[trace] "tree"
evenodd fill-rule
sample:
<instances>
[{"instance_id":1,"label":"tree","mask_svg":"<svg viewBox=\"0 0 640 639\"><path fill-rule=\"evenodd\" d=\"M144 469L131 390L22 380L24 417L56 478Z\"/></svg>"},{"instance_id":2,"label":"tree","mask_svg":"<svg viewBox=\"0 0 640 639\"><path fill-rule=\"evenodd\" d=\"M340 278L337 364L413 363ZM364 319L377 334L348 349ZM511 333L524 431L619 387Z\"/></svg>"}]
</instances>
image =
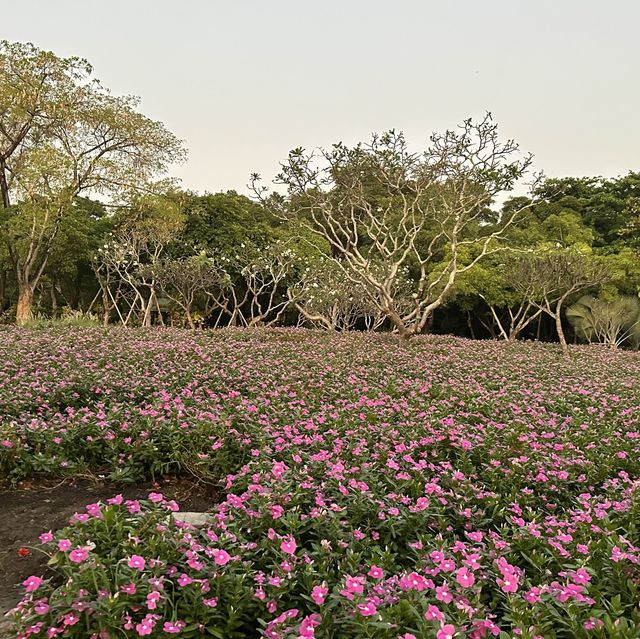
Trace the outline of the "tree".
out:
<instances>
[{"instance_id":1,"label":"tree","mask_svg":"<svg viewBox=\"0 0 640 639\"><path fill-rule=\"evenodd\" d=\"M63 218L69 211L75 197L82 193L100 193L118 197L129 191L142 188L153 179L166 173L169 164L184 158L183 146L161 123L152 121L137 111L138 101L135 97L113 97L93 78L90 64L78 58L61 58L28 44L10 43L3 41L0 45L0 224L15 274L18 288L17 321L22 324L30 316L34 290L44 272Z\"/></svg>"},{"instance_id":2,"label":"tree","mask_svg":"<svg viewBox=\"0 0 640 639\"><path fill-rule=\"evenodd\" d=\"M580 219L583 225L592 230L594 247L631 246L640 249L640 173L630 172L626 175L610 179L599 177L591 177L577 178L573 177L549 179L539 186L536 193L540 201L536 208L536 216L542 221L553 215L573 215Z\"/></svg>"},{"instance_id":3,"label":"tree","mask_svg":"<svg viewBox=\"0 0 640 639\"><path fill-rule=\"evenodd\" d=\"M221 192L221 193L198 195L191 193L183 193L180 197L185 220L185 226L182 236L183 247L188 251L204 251L209 254L232 254L241 243L265 246L279 239L282 222L276 218L263 205L233 191Z\"/></svg>"},{"instance_id":4,"label":"tree","mask_svg":"<svg viewBox=\"0 0 640 639\"><path fill-rule=\"evenodd\" d=\"M142 325L147 326L151 324L152 313L155 307L161 320L157 299L157 277L160 262L169 245L178 238L185 221L179 206L172 197L146 195L135 198L132 206L118 211L110 238L96 253L93 268L102 291L104 314L104 323L108 322L112 308L116 311L123 325L127 325L136 316ZM122 303L127 305L129 310L119 311Z\"/></svg>"},{"instance_id":5,"label":"tree","mask_svg":"<svg viewBox=\"0 0 640 639\"><path fill-rule=\"evenodd\" d=\"M345 275L345 270L333 259L321 256L315 260L308 262L300 277L288 287L288 295L299 314L299 323L332 331L339 330L350 330L356 327L359 323L368 330L375 330L383 324L386 318L370 300L363 287L355 284ZM393 296L399 300L399 294Z\"/></svg>"},{"instance_id":6,"label":"tree","mask_svg":"<svg viewBox=\"0 0 640 639\"><path fill-rule=\"evenodd\" d=\"M562 314L564 305L572 296L610 281L611 273L609 268L601 259L572 249L552 250L522 255L519 259L513 262L507 277L508 282L526 301L540 310L554 320L558 337L563 353L568 353L568 348L562 325Z\"/></svg>"},{"instance_id":7,"label":"tree","mask_svg":"<svg viewBox=\"0 0 640 639\"><path fill-rule=\"evenodd\" d=\"M525 329L543 312L535 307L532 301L524 296L509 283L508 277L513 261L519 259L512 253L503 254L496 253L465 272L457 279L455 287L456 303L468 312L477 307L477 298L480 298L490 313L490 319L484 321L480 315L480 321L492 336L511 341L517 340Z\"/></svg>"},{"instance_id":8,"label":"tree","mask_svg":"<svg viewBox=\"0 0 640 639\"><path fill-rule=\"evenodd\" d=\"M616 348L628 341L633 343L636 348L640 334L640 301L637 297L619 296L611 300L595 298L591 296L583 296L567 310L566 315L578 335L589 343L596 342L601 343L610 348Z\"/></svg>"},{"instance_id":9,"label":"tree","mask_svg":"<svg viewBox=\"0 0 640 639\"><path fill-rule=\"evenodd\" d=\"M193 316L193 308L199 302L205 305L208 296L212 296L226 285L226 278L221 270L214 260L203 253L178 259L172 259L159 263L151 267L154 271L155 280L161 289L163 294L183 310L188 326L192 329L196 329L196 323Z\"/></svg>"},{"instance_id":10,"label":"tree","mask_svg":"<svg viewBox=\"0 0 640 639\"><path fill-rule=\"evenodd\" d=\"M497 220L489 207L495 197L512 189L529 168L531 156L520 157L514 141L499 142L496 126L488 115L480 122L466 121L458 130L432 135L430 147L420 155L410 152L403 135L393 131L372 137L371 142L350 148L341 143L315 154L298 149L291 152L275 181L288 187L288 205L281 213L302 221L331 246L331 257L337 257L351 283L365 289L370 300L390 321L403 339L424 331L432 314L450 295L457 276L472 267L488 254L500 249L499 239L523 210L517 207L506 219ZM394 296L405 269L409 269L414 282L411 307L405 310ZM259 185L259 176L253 175L252 184L259 197L267 191ZM531 207L533 201L527 200L523 208Z\"/></svg>"}]
</instances>

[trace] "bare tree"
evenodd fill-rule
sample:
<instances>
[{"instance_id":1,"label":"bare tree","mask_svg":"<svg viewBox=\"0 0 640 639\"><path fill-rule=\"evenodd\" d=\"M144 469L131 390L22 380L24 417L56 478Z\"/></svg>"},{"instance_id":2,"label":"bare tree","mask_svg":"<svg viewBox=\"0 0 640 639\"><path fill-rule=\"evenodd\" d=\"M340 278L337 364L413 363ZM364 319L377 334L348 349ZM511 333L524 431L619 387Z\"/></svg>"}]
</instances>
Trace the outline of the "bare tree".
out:
<instances>
[{"instance_id":1,"label":"bare tree","mask_svg":"<svg viewBox=\"0 0 640 639\"><path fill-rule=\"evenodd\" d=\"M240 245L233 256L218 256L209 262L211 280L204 290L206 297L205 315L215 315L214 327L218 326L226 320L227 325L249 327L261 325L271 326L278 323L292 302L287 293L287 284L296 276L301 264L297 254L283 242L276 242L263 248Z\"/></svg>"},{"instance_id":2,"label":"bare tree","mask_svg":"<svg viewBox=\"0 0 640 639\"><path fill-rule=\"evenodd\" d=\"M516 305L506 307L507 318L501 317L501 314L496 306L488 302L484 296L480 295L487 302L494 322L497 327L502 338L509 341L516 341L524 329L537 318L542 312L541 308L536 308L532 302L524 299Z\"/></svg>"},{"instance_id":3,"label":"bare tree","mask_svg":"<svg viewBox=\"0 0 640 639\"><path fill-rule=\"evenodd\" d=\"M276 242L253 255L249 252L245 253L241 258L244 262L240 270L246 289L246 294L241 305L246 308L243 316L246 326L267 325L273 325L278 322L290 304L290 299L286 293L286 284L299 262L296 253L284 243Z\"/></svg>"},{"instance_id":4,"label":"bare tree","mask_svg":"<svg viewBox=\"0 0 640 639\"><path fill-rule=\"evenodd\" d=\"M566 302L574 296L591 288L600 286L611 279L611 274L607 265L596 257L574 250L566 249L527 254L514 261L510 272L507 276L509 282L523 297L526 301L553 319L562 350L566 355L568 348L562 325L562 313Z\"/></svg>"},{"instance_id":5,"label":"bare tree","mask_svg":"<svg viewBox=\"0 0 640 639\"><path fill-rule=\"evenodd\" d=\"M370 300L389 320L404 339L424 331L433 312L447 299L458 275L470 268L485 256L502 248L499 241L524 208L534 203L530 200L501 220L493 219L488 208L496 196L511 189L530 167L531 156L520 157L514 141L499 142L496 126L488 114L479 124L467 119L458 130L433 135L428 149L420 154L410 152L403 135L392 131L372 138L371 142L350 148L339 142L329 150L307 153L302 149L292 151L275 181L287 187L289 197L280 214L294 216L327 241L347 276L353 283L364 287ZM393 294L405 268L413 273L412 303L410 309L403 309ZM254 193L263 198L267 190L259 184L260 176L252 175Z\"/></svg>"}]
</instances>

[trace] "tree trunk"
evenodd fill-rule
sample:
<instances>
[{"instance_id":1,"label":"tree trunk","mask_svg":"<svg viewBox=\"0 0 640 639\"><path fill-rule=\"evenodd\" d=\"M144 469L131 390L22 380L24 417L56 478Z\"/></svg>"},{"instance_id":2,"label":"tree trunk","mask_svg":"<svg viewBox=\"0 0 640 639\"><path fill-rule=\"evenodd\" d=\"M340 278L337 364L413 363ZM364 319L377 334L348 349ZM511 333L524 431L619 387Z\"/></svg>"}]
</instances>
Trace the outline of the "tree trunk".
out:
<instances>
[{"instance_id":1,"label":"tree trunk","mask_svg":"<svg viewBox=\"0 0 640 639\"><path fill-rule=\"evenodd\" d=\"M52 308L51 314L53 319L57 318L58 311L57 296L56 298L55 287L52 282L50 289L51 306Z\"/></svg>"},{"instance_id":2,"label":"tree trunk","mask_svg":"<svg viewBox=\"0 0 640 639\"><path fill-rule=\"evenodd\" d=\"M0 272L0 313L4 311L6 299L6 293L7 271L3 269Z\"/></svg>"},{"instance_id":3,"label":"tree trunk","mask_svg":"<svg viewBox=\"0 0 640 639\"><path fill-rule=\"evenodd\" d=\"M32 310L34 291L33 286L27 284L19 283L19 288L16 318L16 323L21 326L25 324L32 316Z\"/></svg>"},{"instance_id":4,"label":"tree trunk","mask_svg":"<svg viewBox=\"0 0 640 639\"><path fill-rule=\"evenodd\" d=\"M468 310L467 313L467 325L470 332L470 334L471 338L475 340L476 338L473 326L473 323L472 319L471 314Z\"/></svg>"},{"instance_id":5,"label":"tree trunk","mask_svg":"<svg viewBox=\"0 0 640 639\"><path fill-rule=\"evenodd\" d=\"M559 340L563 354L568 354L569 349L567 344L562 325L562 318L561 314L562 306L562 302L558 302L556 306L555 313L555 318L556 328Z\"/></svg>"},{"instance_id":6,"label":"tree trunk","mask_svg":"<svg viewBox=\"0 0 640 639\"><path fill-rule=\"evenodd\" d=\"M143 317L142 326L146 327L150 327L152 324L152 306L155 300L155 288L151 285L150 290L149 298L145 307Z\"/></svg>"},{"instance_id":7,"label":"tree trunk","mask_svg":"<svg viewBox=\"0 0 640 639\"><path fill-rule=\"evenodd\" d=\"M188 307L187 305L185 308L185 313L188 324L191 329L195 331L196 327L191 314L189 305Z\"/></svg>"},{"instance_id":8,"label":"tree trunk","mask_svg":"<svg viewBox=\"0 0 640 639\"><path fill-rule=\"evenodd\" d=\"M108 293L106 286L101 286L102 291L103 309L103 325L106 326L109 324L111 312L111 306Z\"/></svg>"}]
</instances>

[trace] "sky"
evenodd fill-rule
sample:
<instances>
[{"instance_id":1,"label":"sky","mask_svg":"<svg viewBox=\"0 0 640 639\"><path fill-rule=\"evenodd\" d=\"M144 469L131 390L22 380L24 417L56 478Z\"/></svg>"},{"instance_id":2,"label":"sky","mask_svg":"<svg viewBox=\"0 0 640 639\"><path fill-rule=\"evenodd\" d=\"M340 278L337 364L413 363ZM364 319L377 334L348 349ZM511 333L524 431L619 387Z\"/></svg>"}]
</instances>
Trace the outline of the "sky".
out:
<instances>
[{"instance_id":1,"label":"sky","mask_svg":"<svg viewBox=\"0 0 640 639\"><path fill-rule=\"evenodd\" d=\"M479 117L490 110L504 137L516 139L523 150L535 154L535 167L550 176L617 175L640 170L640 36L640 0L281 0L0 0L0 39L29 42L62 56L79 55L92 63L96 76L115 94L140 95L142 113L164 122L188 146L189 160L174 171L185 187L202 192L234 189L243 193L252 171L271 178L291 148L326 146L338 141L350 143L368 139L372 131L403 130L413 149L425 149L430 133L451 128L467 117Z\"/></svg>"}]
</instances>

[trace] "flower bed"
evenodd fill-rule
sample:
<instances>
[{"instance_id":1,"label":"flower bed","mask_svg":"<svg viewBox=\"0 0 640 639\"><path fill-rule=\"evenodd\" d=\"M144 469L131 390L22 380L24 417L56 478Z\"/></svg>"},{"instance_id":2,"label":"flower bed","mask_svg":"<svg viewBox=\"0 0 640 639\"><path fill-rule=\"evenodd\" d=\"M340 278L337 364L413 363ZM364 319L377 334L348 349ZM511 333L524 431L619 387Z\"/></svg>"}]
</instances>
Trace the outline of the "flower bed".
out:
<instances>
[{"instance_id":1,"label":"flower bed","mask_svg":"<svg viewBox=\"0 0 640 639\"><path fill-rule=\"evenodd\" d=\"M189 472L212 481L222 478L223 502L212 507L212 523L196 529L180 522L176 504L155 493L140 502L116 497L76 515L68 528L41 537L59 577L45 581L34 575L25 580L25 598L16 612L20 637L266 637L289 639L304 637L420 637L640 638L640 361L636 354L577 347L571 359L560 358L552 345L475 342L439 337L420 338L401 349L389 335L326 335L302 331L224 331L209 333L80 330L75 333L4 330L0 335L4 380L0 379L0 468L9 480L45 473L104 472L121 481L170 472Z\"/></svg>"}]
</instances>

